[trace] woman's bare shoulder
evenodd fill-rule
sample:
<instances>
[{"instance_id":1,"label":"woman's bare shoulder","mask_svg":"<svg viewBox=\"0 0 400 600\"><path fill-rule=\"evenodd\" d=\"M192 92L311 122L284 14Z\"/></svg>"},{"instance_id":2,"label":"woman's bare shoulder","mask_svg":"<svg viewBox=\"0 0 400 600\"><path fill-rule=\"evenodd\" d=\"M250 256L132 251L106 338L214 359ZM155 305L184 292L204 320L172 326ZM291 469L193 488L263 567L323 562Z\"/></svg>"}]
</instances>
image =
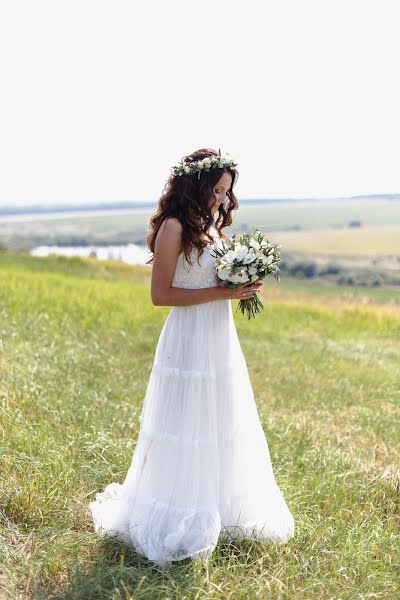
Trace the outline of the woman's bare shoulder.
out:
<instances>
[{"instance_id":1,"label":"woman's bare shoulder","mask_svg":"<svg viewBox=\"0 0 400 600\"><path fill-rule=\"evenodd\" d=\"M175 251L177 256L181 252L182 240L182 234L183 228L178 218L168 217L163 221L158 230L155 242L155 251L158 251L158 254L168 254Z\"/></svg>"},{"instance_id":2,"label":"woman's bare shoulder","mask_svg":"<svg viewBox=\"0 0 400 600\"><path fill-rule=\"evenodd\" d=\"M183 230L183 227L181 223L178 218L172 217L167 217L163 222L160 227L160 231L163 230L169 233L181 234Z\"/></svg>"}]
</instances>

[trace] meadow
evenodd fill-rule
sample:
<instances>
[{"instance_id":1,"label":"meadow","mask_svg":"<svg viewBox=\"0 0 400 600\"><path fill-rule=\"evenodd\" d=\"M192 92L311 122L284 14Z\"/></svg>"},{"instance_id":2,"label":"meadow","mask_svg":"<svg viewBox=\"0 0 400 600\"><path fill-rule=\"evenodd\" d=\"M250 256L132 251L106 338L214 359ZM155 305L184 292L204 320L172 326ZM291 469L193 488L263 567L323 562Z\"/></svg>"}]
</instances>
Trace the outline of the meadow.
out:
<instances>
[{"instance_id":1,"label":"meadow","mask_svg":"<svg viewBox=\"0 0 400 600\"><path fill-rule=\"evenodd\" d=\"M343 258L351 256L359 258L366 257L383 257L393 255L400 256L400 226L384 226L374 227L370 227L335 229L323 228L316 230L285 231L273 232L269 237L270 241L281 243L285 250L328 255Z\"/></svg>"},{"instance_id":2,"label":"meadow","mask_svg":"<svg viewBox=\"0 0 400 600\"><path fill-rule=\"evenodd\" d=\"M285 546L249 541L219 543L207 567L185 559L166 573L115 540L102 539L93 532L87 505L109 481L122 481L129 466L139 430L139 416L157 341L170 307L153 307L149 292L151 268L93 259L56 257L38 258L22 253L0 252L0 376L1 474L0 597L16 599L213 599L375 599L396 600L400 589L400 300L398 291L316 286L294 280L266 281L261 295L265 308L255 321L245 321L232 300L236 323L278 482L295 518L296 536Z\"/></svg>"},{"instance_id":3,"label":"meadow","mask_svg":"<svg viewBox=\"0 0 400 600\"><path fill-rule=\"evenodd\" d=\"M338 256L349 254L359 256L400 254L400 200L370 199L354 200L302 200L284 201L255 204L240 202L231 227L224 231L228 235L257 227L274 240L282 241L288 251L331 254ZM5 221L0 219L0 243L11 249L28 251L37 245L58 243L76 245L91 243L144 243L151 211L140 210L131 214L119 214L115 211L105 215L67 216L42 221L37 214L32 220ZM359 222L361 227L350 227L353 222Z\"/></svg>"}]
</instances>

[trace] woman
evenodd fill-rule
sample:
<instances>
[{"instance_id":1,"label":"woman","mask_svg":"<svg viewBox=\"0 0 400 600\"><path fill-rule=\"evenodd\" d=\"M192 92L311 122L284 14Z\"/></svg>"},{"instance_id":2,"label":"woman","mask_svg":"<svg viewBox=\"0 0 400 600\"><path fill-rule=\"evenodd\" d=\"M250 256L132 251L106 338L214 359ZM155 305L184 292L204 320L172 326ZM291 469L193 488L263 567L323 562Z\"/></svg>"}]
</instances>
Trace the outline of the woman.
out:
<instances>
[{"instance_id":1,"label":"woman","mask_svg":"<svg viewBox=\"0 0 400 600\"><path fill-rule=\"evenodd\" d=\"M197 560L208 560L219 539L252 538L282 543L291 538L294 532L293 518L275 481L267 443L259 418L247 369L233 318L231 300L249 298L260 290L261 283L242 284L233 289L219 286L211 250L224 236L221 229L232 224L231 212L239 206L233 190L238 174L234 160L211 149L201 149L186 157L173 168L150 224L150 232L147 239L153 258L151 296L154 306L172 306L159 337L140 417L140 431L130 467L123 484L110 483L90 506L96 531L120 537L151 561L163 566L188 557Z\"/></svg>"}]
</instances>

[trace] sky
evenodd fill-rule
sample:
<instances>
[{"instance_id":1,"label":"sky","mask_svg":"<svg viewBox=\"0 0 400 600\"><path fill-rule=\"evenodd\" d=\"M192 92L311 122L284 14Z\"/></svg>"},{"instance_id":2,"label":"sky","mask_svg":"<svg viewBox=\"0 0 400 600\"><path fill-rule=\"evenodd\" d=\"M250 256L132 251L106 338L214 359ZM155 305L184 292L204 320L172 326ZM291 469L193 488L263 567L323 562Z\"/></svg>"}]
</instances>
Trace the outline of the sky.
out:
<instances>
[{"instance_id":1,"label":"sky","mask_svg":"<svg viewBox=\"0 0 400 600\"><path fill-rule=\"evenodd\" d=\"M209 147L229 153L238 163L239 178L234 191L239 198L329 197L400 192L400 38L398 31L400 8L399 0L248 0L200 0L117 1L91 0L15 0L0 3L0 205L71 204L123 201L158 201L173 165L198 148Z\"/></svg>"}]
</instances>

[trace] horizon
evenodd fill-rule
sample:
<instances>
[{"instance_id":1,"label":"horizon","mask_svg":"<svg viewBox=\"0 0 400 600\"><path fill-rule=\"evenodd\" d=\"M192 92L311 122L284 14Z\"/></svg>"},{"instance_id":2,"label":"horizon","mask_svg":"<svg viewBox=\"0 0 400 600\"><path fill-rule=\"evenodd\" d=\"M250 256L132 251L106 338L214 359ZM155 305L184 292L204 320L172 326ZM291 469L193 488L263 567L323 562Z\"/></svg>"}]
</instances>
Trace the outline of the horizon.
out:
<instances>
[{"instance_id":1,"label":"horizon","mask_svg":"<svg viewBox=\"0 0 400 600\"><path fill-rule=\"evenodd\" d=\"M46 209L51 213L51 208L60 213L62 209L71 210L87 210L99 208L106 210L108 208L116 210L126 208L135 208L135 204L138 208L157 207L158 200L152 201L128 200L120 201L117 200L108 202L80 202L79 204L71 203L41 203L16 205L8 204L0 205L0 214L4 211L11 215L13 211L20 212L25 209L28 215L30 211ZM400 200L400 192L398 193L366 194L362 194L347 196L295 197L291 196L286 197L240 198L238 203L277 202L298 202L339 201L363 199L380 199Z\"/></svg>"}]
</instances>

